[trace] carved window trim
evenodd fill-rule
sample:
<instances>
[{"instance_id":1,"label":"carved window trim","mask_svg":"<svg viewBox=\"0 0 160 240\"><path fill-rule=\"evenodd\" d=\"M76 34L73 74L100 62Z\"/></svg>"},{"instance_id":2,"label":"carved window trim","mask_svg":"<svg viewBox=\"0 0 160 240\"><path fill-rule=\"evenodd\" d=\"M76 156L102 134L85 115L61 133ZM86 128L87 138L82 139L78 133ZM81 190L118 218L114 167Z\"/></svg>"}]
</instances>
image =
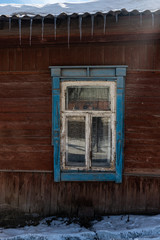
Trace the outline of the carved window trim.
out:
<instances>
[{"instance_id":1,"label":"carved window trim","mask_svg":"<svg viewBox=\"0 0 160 240\"><path fill-rule=\"evenodd\" d=\"M124 134L124 94L125 86L126 66L76 66L72 67L68 66L51 66L52 86L52 143L54 147L54 182L67 181L114 181L118 183L122 182L123 156ZM115 94L111 94L111 102L115 101L114 106L115 109L108 113L113 115L112 120L112 128L115 129L113 136L115 133L113 148L115 147L115 169L104 169L100 171L99 169L90 169L85 167L85 169L69 168L64 167L63 162L65 162L61 160L63 142L61 139L61 123L61 117L63 111L63 115L78 115L82 116L88 113L82 112L64 111L64 89L69 85L75 85L80 84L83 86L87 84L95 86L103 85L114 86ZM97 115L98 114L107 115L107 113L97 113L92 113ZM64 122L62 121L62 122L64 126Z\"/></svg>"}]
</instances>

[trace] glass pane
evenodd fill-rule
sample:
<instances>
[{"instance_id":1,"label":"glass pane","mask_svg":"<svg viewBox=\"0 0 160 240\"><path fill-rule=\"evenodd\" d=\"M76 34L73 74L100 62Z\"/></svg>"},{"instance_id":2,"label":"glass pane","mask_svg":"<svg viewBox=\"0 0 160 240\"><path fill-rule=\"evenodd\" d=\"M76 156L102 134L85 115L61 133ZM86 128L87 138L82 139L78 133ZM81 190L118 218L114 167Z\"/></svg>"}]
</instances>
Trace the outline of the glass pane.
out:
<instances>
[{"instance_id":1,"label":"glass pane","mask_svg":"<svg viewBox=\"0 0 160 240\"><path fill-rule=\"evenodd\" d=\"M92 166L97 167L110 167L111 155L111 131L110 120L109 118L101 117L93 117L92 120L92 137L91 135L92 158L91 160Z\"/></svg>"},{"instance_id":2,"label":"glass pane","mask_svg":"<svg viewBox=\"0 0 160 240\"><path fill-rule=\"evenodd\" d=\"M82 87L75 86L73 87L67 87L66 102L66 109L69 110L110 110L110 91L109 87L93 87L85 86L87 87L82 86Z\"/></svg>"},{"instance_id":3,"label":"glass pane","mask_svg":"<svg viewBox=\"0 0 160 240\"><path fill-rule=\"evenodd\" d=\"M69 166L84 166L85 164L85 117L68 117L66 123L67 124L66 129L67 129L66 136L66 165Z\"/></svg>"}]
</instances>

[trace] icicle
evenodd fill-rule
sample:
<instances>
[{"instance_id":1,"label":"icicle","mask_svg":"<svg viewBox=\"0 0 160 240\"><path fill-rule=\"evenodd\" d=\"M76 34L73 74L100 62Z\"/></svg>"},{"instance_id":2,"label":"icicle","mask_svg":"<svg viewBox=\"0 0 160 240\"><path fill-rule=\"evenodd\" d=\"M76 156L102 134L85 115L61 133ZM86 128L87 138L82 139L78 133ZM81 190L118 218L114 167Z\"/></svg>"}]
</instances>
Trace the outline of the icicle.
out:
<instances>
[{"instance_id":1,"label":"icicle","mask_svg":"<svg viewBox=\"0 0 160 240\"><path fill-rule=\"evenodd\" d=\"M142 13L140 13L140 26L142 26Z\"/></svg>"},{"instance_id":2,"label":"icicle","mask_svg":"<svg viewBox=\"0 0 160 240\"><path fill-rule=\"evenodd\" d=\"M11 31L11 17L9 17L9 31Z\"/></svg>"},{"instance_id":3,"label":"icicle","mask_svg":"<svg viewBox=\"0 0 160 240\"><path fill-rule=\"evenodd\" d=\"M56 41L56 25L57 17L55 15L54 20L54 37Z\"/></svg>"},{"instance_id":4,"label":"icicle","mask_svg":"<svg viewBox=\"0 0 160 240\"><path fill-rule=\"evenodd\" d=\"M103 15L104 19L104 36L106 32L106 14Z\"/></svg>"},{"instance_id":5,"label":"icicle","mask_svg":"<svg viewBox=\"0 0 160 240\"><path fill-rule=\"evenodd\" d=\"M29 39L30 45L31 47L32 34L32 25L33 19L31 17L30 22L30 38Z\"/></svg>"},{"instance_id":6,"label":"icicle","mask_svg":"<svg viewBox=\"0 0 160 240\"><path fill-rule=\"evenodd\" d=\"M129 20L130 22L130 17L131 15L129 11L129 13Z\"/></svg>"},{"instance_id":7,"label":"icicle","mask_svg":"<svg viewBox=\"0 0 160 240\"><path fill-rule=\"evenodd\" d=\"M152 28L154 28L154 21L155 23L154 18L154 13L152 13Z\"/></svg>"},{"instance_id":8,"label":"icicle","mask_svg":"<svg viewBox=\"0 0 160 240\"><path fill-rule=\"evenodd\" d=\"M19 18L19 40L21 46L21 18Z\"/></svg>"},{"instance_id":9,"label":"icicle","mask_svg":"<svg viewBox=\"0 0 160 240\"><path fill-rule=\"evenodd\" d=\"M70 46L69 42L70 40L70 16L68 16L68 49Z\"/></svg>"},{"instance_id":10,"label":"icicle","mask_svg":"<svg viewBox=\"0 0 160 240\"><path fill-rule=\"evenodd\" d=\"M91 34L93 37L94 29L94 15L91 15L91 24L92 22Z\"/></svg>"},{"instance_id":11,"label":"icicle","mask_svg":"<svg viewBox=\"0 0 160 240\"><path fill-rule=\"evenodd\" d=\"M43 42L44 32L44 17L42 17L42 40Z\"/></svg>"},{"instance_id":12,"label":"icicle","mask_svg":"<svg viewBox=\"0 0 160 240\"><path fill-rule=\"evenodd\" d=\"M115 16L116 18L116 23L118 23L118 14L117 12Z\"/></svg>"},{"instance_id":13,"label":"icicle","mask_svg":"<svg viewBox=\"0 0 160 240\"><path fill-rule=\"evenodd\" d=\"M82 16L79 16L79 27L80 37L80 41L82 38Z\"/></svg>"}]
</instances>

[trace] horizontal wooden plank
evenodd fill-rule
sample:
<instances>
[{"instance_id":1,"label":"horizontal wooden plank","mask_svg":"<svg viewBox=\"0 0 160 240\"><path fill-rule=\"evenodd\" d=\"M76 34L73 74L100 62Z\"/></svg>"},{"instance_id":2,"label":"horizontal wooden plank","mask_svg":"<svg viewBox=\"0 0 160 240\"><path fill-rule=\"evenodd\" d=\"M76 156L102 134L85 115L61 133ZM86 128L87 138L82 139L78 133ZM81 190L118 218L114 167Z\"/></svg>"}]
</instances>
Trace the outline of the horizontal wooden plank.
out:
<instances>
[{"instance_id":1,"label":"horizontal wooden plank","mask_svg":"<svg viewBox=\"0 0 160 240\"><path fill-rule=\"evenodd\" d=\"M158 130L157 128L157 133L153 133L152 131L145 132L145 133L140 131L140 128L139 131L135 132L126 132L125 135L126 139L136 139L141 140L139 139L145 140L143 139L156 140L156 139L159 140L160 138L160 127Z\"/></svg>"},{"instance_id":2,"label":"horizontal wooden plank","mask_svg":"<svg viewBox=\"0 0 160 240\"><path fill-rule=\"evenodd\" d=\"M32 129L37 130L41 129L42 130L51 130L51 119L47 120L49 121L38 121L32 122L34 121L18 122L4 121L0 121L0 130L25 130L23 129L27 130L31 130Z\"/></svg>"},{"instance_id":3,"label":"horizontal wooden plank","mask_svg":"<svg viewBox=\"0 0 160 240\"><path fill-rule=\"evenodd\" d=\"M156 108L160 106L160 103L158 98L156 99L155 97L154 101L151 101L150 103L150 97L147 102L146 98L144 102L142 98L142 100L140 103L140 101L138 102L126 101L126 105L125 103L126 108L136 108L141 107L142 109L142 107L146 108L146 107L150 108L154 108L154 107Z\"/></svg>"},{"instance_id":4,"label":"horizontal wooden plank","mask_svg":"<svg viewBox=\"0 0 160 240\"><path fill-rule=\"evenodd\" d=\"M27 161L25 162L37 161L39 164L40 165L42 159L42 161L46 160L48 163L48 159L51 160L52 160L53 154L52 156L52 151L49 151L45 152L17 152L19 153L13 152L1 152L0 159L0 166L2 162L6 161L6 164L8 160L9 161L13 163L11 164L18 164L16 163L18 160L19 164L21 161L23 162Z\"/></svg>"},{"instance_id":5,"label":"horizontal wooden plank","mask_svg":"<svg viewBox=\"0 0 160 240\"><path fill-rule=\"evenodd\" d=\"M138 113L140 113L140 111L138 111L137 114L137 116L133 117L126 117L125 121L125 125L128 126L133 127L131 126L136 127L134 126L141 127L148 127L146 128L151 127L159 127L160 119L159 120L159 115L158 111L156 112L150 112L148 111L144 112L145 116L142 118L139 116L138 118ZM152 118L147 118L147 114L148 115L151 114L152 116ZM128 111L128 114L132 114L132 111ZM143 112L141 112L142 115Z\"/></svg>"},{"instance_id":6,"label":"horizontal wooden plank","mask_svg":"<svg viewBox=\"0 0 160 240\"><path fill-rule=\"evenodd\" d=\"M114 42L115 43L133 41L131 42L144 41L148 41L159 40L160 38L159 33L155 31L153 34L153 28L151 32L143 32L136 30L136 32L132 31L131 33L125 32L121 30L114 32L107 32L109 33L105 35L102 33L103 29L99 34L94 34L94 37L91 36L91 34L84 34L84 30L83 32L83 36L81 42L86 43L110 43ZM67 47L67 30L65 34L65 32L61 33L62 37L57 35L57 39L55 42L52 34L52 36L48 35L45 36L45 41L41 42L41 36L32 36L32 47L34 46L38 47L42 46L45 42L45 46L53 45L55 46L60 44L66 44ZM15 36L1 36L1 37L0 41L1 45L16 47L19 47L19 43L18 34ZM74 44L78 42L79 44L80 40L79 37L79 33L75 36L70 37L70 44ZM27 36L28 37L23 37L23 46L28 48L29 44L29 37ZM32 59L31 58L29 54L27 55L28 59ZM26 67L22 69L26 70L27 66L28 65L25 65ZM90 28L86 30L90 31ZM2 66L1 69L3 69Z\"/></svg>"},{"instance_id":7,"label":"horizontal wooden plank","mask_svg":"<svg viewBox=\"0 0 160 240\"><path fill-rule=\"evenodd\" d=\"M10 138L11 137L1 138L0 136L0 144L7 145L47 145L51 146L51 137L22 137L12 138L14 137Z\"/></svg>"},{"instance_id":8,"label":"horizontal wooden plank","mask_svg":"<svg viewBox=\"0 0 160 240\"><path fill-rule=\"evenodd\" d=\"M160 92L159 88L157 89L155 88L153 92L151 89L147 88L142 89L138 88L126 88L125 92L126 94L126 96L139 96L137 97L143 96L148 97L146 96L159 97L159 90Z\"/></svg>"},{"instance_id":9,"label":"horizontal wooden plank","mask_svg":"<svg viewBox=\"0 0 160 240\"><path fill-rule=\"evenodd\" d=\"M130 139L126 139L125 137L125 143L124 152L127 151L125 152L129 151L127 152L132 152L132 149L134 152L136 148L137 150L137 151L141 152L145 152L150 151L148 152L153 152L153 156L155 151L159 151L158 148L159 150L159 145L158 141L153 144L152 144L148 141L147 143L147 140L144 144L144 141L137 141L137 143L135 139L134 138L132 142L131 143Z\"/></svg>"},{"instance_id":10,"label":"horizontal wooden plank","mask_svg":"<svg viewBox=\"0 0 160 240\"><path fill-rule=\"evenodd\" d=\"M160 153L159 143L157 141L157 144L153 145L145 145L147 144L143 145L141 144L131 145L127 144L129 145L125 146L125 152L131 152L131 153L135 152L135 147L136 149L136 151L139 152L144 152L148 153L147 152L151 153L155 153L156 152Z\"/></svg>"},{"instance_id":11,"label":"horizontal wooden plank","mask_svg":"<svg viewBox=\"0 0 160 240\"><path fill-rule=\"evenodd\" d=\"M36 82L24 82L24 80L22 79L23 81L21 82L8 82L2 83L0 80L0 91L2 91L4 89L8 91L12 90L16 90L18 91L24 89L29 90L27 91L34 89L40 89L38 90L42 89L51 90L51 80L50 82L46 82L42 81Z\"/></svg>"},{"instance_id":12,"label":"horizontal wooden plank","mask_svg":"<svg viewBox=\"0 0 160 240\"><path fill-rule=\"evenodd\" d=\"M37 82L33 81L33 82L28 81L24 81L23 77L21 81L21 82L16 81L12 82L1 82L0 80L0 89L3 88L15 90L16 88L16 90L20 90L25 88L26 89L35 89L39 88L40 89L42 88L49 89L50 91L51 87L51 79L50 77L50 82L45 81L45 80Z\"/></svg>"},{"instance_id":13,"label":"horizontal wooden plank","mask_svg":"<svg viewBox=\"0 0 160 240\"><path fill-rule=\"evenodd\" d=\"M155 79L153 78L158 78L160 77L160 73L159 69L155 70L149 69L151 70L141 69L129 69L127 72L127 78L125 79L132 78L132 80L136 79L137 78L146 78L151 79L151 78Z\"/></svg>"},{"instance_id":14,"label":"horizontal wooden plank","mask_svg":"<svg viewBox=\"0 0 160 240\"><path fill-rule=\"evenodd\" d=\"M131 111L133 111L137 113L140 112L149 112L153 114L154 113L158 113L160 108L160 103L155 104L141 102L142 103L126 103L125 110L126 108L126 112Z\"/></svg>"},{"instance_id":15,"label":"horizontal wooden plank","mask_svg":"<svg viewBox=\"0 0 160 240\"><path fill-rule=\"evenodd\" d=\"M35 71L31 72L31 70L29 71L22 71L18 72L16 71L0 72L0 83L12 83L17 82L21 83L23 82L27 82L31 84L32 82L36 83L42 82L51 83L51 78L50 71L48 68L48 73L39 71Z\"/></svg>"},{"instance_id":16,"label":"horizontal wooden plank","mask_svg":"<svg viewBox=\"0 0 160 240\"><path fill-rule=\"evenodd\" d=\"M160 175L160 169L155 168L157 169L149 168L151 169L145 168L127 168L127 166L124 170L124 175L141 176L148 176L157 177L155 176L159 177Z\"/></svg>"},{"instance_id":17,"label":"horizontal wooden plank","mask_svg":"<svg viewBox=\"0 0 160 240\"><path fill-rule=\"evenodd\" d=\"M23 121L21 122L32 121L43 121L50 120L52 118L51 113L45 112L47 113L43 112L45 113L32 112L26 113L22 112L16 113L18 112L14 112L10 113L6 112L4 113L0 113L0 120L3 121L9 121L16 122ZM45 109L41 109L41 111L43 110ZM33 112L33 107L32 110Z\"/></svg>"},{"instance_id":18,"label":"horizontal wooden plank","mask_svg":"<svg viewBox=\"0 0 160 240\"><path fill-rule=\"evenodd\" d=\"M146 116L150 114L156 117L160 116L159 115L158 106L154 106L153 110L152 107L148 108L144 109L146 108L143 108L143 112L139 107L139 109L135 108L129 109L131 108L127 109L127 114L131 114L135 112L138 114L140 114L144 113Z\"/></svg>"},{"instance_id":19,"label":"horizontal wooden plank","mask_svg":"<svg viewBox=\"0 0 160 240\"><path fill-rule=\"evenodd\" d=\"M138 128L138 132L137 129L137 128L130 126L126 126L125 129L125 133L140 133L141 135L144 134L144 136L150 134L151 132L154 136L154 134L157 135L160 133L160 127L156 128L158 127L144 127Z\"/></svg>"},{"instance_id":20,"label":"horizontal wooden plank","mask_svg":"<svg viewBox=\"0 0 160 240\"><path fill-rule=\"evenodd\" d=\"M128 144L135 145L139 144L144 145L153 145L158 143L156 142L160 140L156 139L152 139L148 138L144 139L134 138L129 138L125 137L125 146L130 145Z\"/></svg>"},{"instance_id":21,"label":"horizontal wooden plank","mask_svg":"<svg viewBox=\"0 0 160 240\"><path fill-rule=\"evenodd\" d=\"M138 132L141 128L143 129L144 127L148 127L146 128L150 127L157 128L157 127L159 128L160 121L159 117L157 118L156 119L152 121L149 119L148 121L147 117L145 121L145 119L143 120L139 119L141 118L135 120L134 118L133 122L131 118L128 120L127 118L125 121L125 125L126 129L134 129L136 128Z\"/></svg>"},{"instance_id":22,"label":"horizontal wooden plank","mask_svg":"<svg viewBox=\"0 0 160 240\"><path fill-rule=\"evenodd\" d=\"M140 162L148 162L153 161L151 162L155 163L159 162L160 154L160 150L158 151L156 151L156 148L155 150L153 146L154 154L153 151L147 151L147 150L145 151L141 149L142 150L136 151L125 151L125 161L129 161L129 160L133 161L132 160Z\"/></svg>"},{"instance_id":23,"label":"horizontal wooden plank","mask_svg":"<svg viewBox=\"0 0 160 240\"><path fill-rule=\"evenodd\" d=\"M129 83L127 84L126 82L126 91L128 91L130 89L137 90L138 92L143 91L151 91L149 95L147 96L151 96L151 93L154 92L160 91L160 80L159 82L155 84L154 82L153 82L149 84L142 84L144 83L140 84L135 83L131 84L133 83Z\"/></svg>"},{"instance_id":24,"label":"horizontal wooden plank","mask_svg":"<svg viewBox=\"0 0 160 240\"><path fill-rule=\"evenodd\" d=\"M32 89L33 88L29 89L14 90L10 89L0 89L0 98L34 98L47 97L51 96L51 93L52 95L51 89L42 89L44 88Z\"/></svg>"},{"instance_id":25,"label":"horizontal wooden plank","mask_svg":"<svg viewBox=\"0 0 160 240\"><path fill-rule=\"evenodd\" d=\"M135 161L137 162L133 161L125 161L125 165L124 163L125 168L135 168L136 165L137 168L141 168L143 172L143 168L153 169L160 168L160 163L155 163L151 162L147 163L145 162L141 162Z\"/></svg>"},{"instance_id":26,"label":"horizontal wooden plank","mask_svg":"<svg viewBox=\"0 0 160 240\"><path fill-rule=\"evenodd\" d=\"M28 130L24 129L15 129L17 130L13 129L8 130L4 129L6 130L0 130L0 134L1 138L4 137L12 137L10 138L15 137L50 137L51 135L51 130L49 129L43 129L45 130L39 129L35 129L37 130L31 129L33 130L27 129Z\"/></svg>"},{"instance_id":27,"label":"horizontal wooden plank","mask_svg":"<svg viewBox=\"0 0 160 240\"><path fill-rule=\"evenodd\" d=\"M131 83L129 81L127 82L126 80L126 89L136 89L140 91L140 90L143 91L147 90L154 91L158 91L160 88L159 84L160 82L160 78L155 84L153 79L153 81L151 81L151 78L147 80L149 81L145 83L142 82L141 84L141 80L138 84L137 82Z\"/></svg>"},{"instance_id":28,"label":"horizontal wooden plank","mask_svg":"<svg viewBox=\"0 0 160 240\"><path fill-rule=\"evenodd\" d=\"M141 145L136 144L138 145L126 145L125 150L125 158L124 162L134 161L135 163L135 168L137 167L136 163L143 162L147 162L157 163L159 162L160 154L160 150L158 145L152 146L154 145L145 145L139 144ZM135 150L136 148L136 152Z\"/></svg>"},{"instance_id":29,"label":"horizontal wooden plank","mask_svg":"<svg viewBox=\"0 0 160 240\"><path fill-rule=\"evenodd\" d=\"M0 107L0 111L1 113L4 112L29 113L51 113L52 109L52 104L51 95L50 97L48 96L45 98L24 98L7 98L7 95L6 98L0 98L0 103L1 101Z\"/></svg>"},{"instance_id":30,"label":"horizontal wooden plank","mask_svg":"<svg viewBox=\"0 0 160 240\"><path fill-rule=\"evenodd\" d=\"M129 76L128 75L127 73L126 84L127 88L131 88L131 87L135 88L136 87L141 87L142 85L148 87L146 86L152 87L154 88L155 86L160 84L160 76L158 77L150 76L152 77L146 77L140 76L142 77L137 77L136 74L132 76L133 75Z\"/></svg>"},{"instance_id":31,"label":"horizontal wooden plank","mask_svg":"<svg viewBox=\"0 0 160 240\"><path fill-rule=\"evenodd\" d=\"M0 147L0 152L23 152L21 153L28 152L39 152L37 153L42 152L53 152L53 147L50 145L5 145L1 144Z\"/></svg>"},{"instance_id":32,"label":"horizontal wooden plank","mask_svg":"<svg viewBox=\"0 0 160 240\"><path fill-rule=\"evenodd\" d=\"M125 112L125 120L127 121L131 121L135 122L134 121L136 122L137 120L142 122L144 121L151 122L152 124L152 120L154 122L159 122L160 120L160 114L153 114L155 113L151 114L152 113L138 112L138 113L134 111L130 112L126 111L128 112Z\"/></svg>"},{"instance_id":33,"label":"horizontal wooden plank","mask_svg":"<svg viewBox=\"0 0 160 240\"><path fill-rule=\"evenodd\" d=\"M136 102L140 103L144 102L142 103L147 103L156 105L159 104L160 100L160 96L152 97L151 95L149 96L135 96L137 95L133 96L128 95L126 96L125 97L125 104L127 104L127 105L133 102L134 103L138 103Z\"/></svg>"},{"instance_id":34,"label":"horizontal wooden plank","mask_svg":"<svg viewBox=\"0 0 160 240\"><path fill-rule=\"evenodd\" d=\"M53 156L52 152L38 152L40 153L34 152L31 153L27 152L23 153L19 152L15 153L16 152L1 152L0 157L0 169L4 169L17 170L21 169L22 170L52 170L53 168Z\"/></svg>"}]
</instances>

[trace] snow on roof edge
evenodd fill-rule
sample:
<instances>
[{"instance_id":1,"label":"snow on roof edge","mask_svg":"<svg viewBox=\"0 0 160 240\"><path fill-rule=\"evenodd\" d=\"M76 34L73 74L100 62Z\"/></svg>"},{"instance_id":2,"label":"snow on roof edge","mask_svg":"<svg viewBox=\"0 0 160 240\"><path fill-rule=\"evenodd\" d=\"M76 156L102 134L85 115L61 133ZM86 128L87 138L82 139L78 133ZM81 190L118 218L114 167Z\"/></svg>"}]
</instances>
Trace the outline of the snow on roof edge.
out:
<instances>
[{"instance_id":1,"label":"snow on roof edge","mask_svg":"<svg viewBox=\"0 0 160 240\"><path fill-rule=\"evenodd\" d=\"M118 1L120 0L114 0L114 2L111 0L94 0L88 3L85 2L81 3L68 3L70 2L62 3L58 3L42 5L30 5L26 4L22 5L18 4L0 4L0 17L11 17L15 16L19 18L27 17L31 18L35 18L38 16L42 17L46 17L49 15L53 17L60 17L65 15L70 16L76 15L80 15L84 16L88 14L90 15L105 14L110 14L115 15L117 14L128 15L129 13L134 15L143 14L160 14L160 0L155 0L153 5L150 0L133 1L125 0Z\"/></svg>"},{"instance_id":2,"label":"snow on roof edge","mask_svg":"<svg viewBox=\"0 0 160 240\"><path fill-rule=\"evenodd\" d=\"M80 16L84 17L88 15L92 15L97 16L95 15L100 15L104 16L105 15L110 15L108 14L115 16L116 14L124 16L127 15L141 15L139 14L146 15L152 15L150 14L160 15L160 9L158 9L154 11L147 10L141 11L141 12L135 9L131 11L128 11L123 9L121 10L114 10L106 12L89 12L79 13L75 12L71 13L63 12L57 15L58 14L49 14L51 13L45 14L38 14L19 12L21 13L14 13L10 15L1 14L0 17L1 18L23 18L31 18L35 19L42 18L49 18L53 17L60 18L64 16L69 16L71 17Z\"/></svg>"}]
</instances>

